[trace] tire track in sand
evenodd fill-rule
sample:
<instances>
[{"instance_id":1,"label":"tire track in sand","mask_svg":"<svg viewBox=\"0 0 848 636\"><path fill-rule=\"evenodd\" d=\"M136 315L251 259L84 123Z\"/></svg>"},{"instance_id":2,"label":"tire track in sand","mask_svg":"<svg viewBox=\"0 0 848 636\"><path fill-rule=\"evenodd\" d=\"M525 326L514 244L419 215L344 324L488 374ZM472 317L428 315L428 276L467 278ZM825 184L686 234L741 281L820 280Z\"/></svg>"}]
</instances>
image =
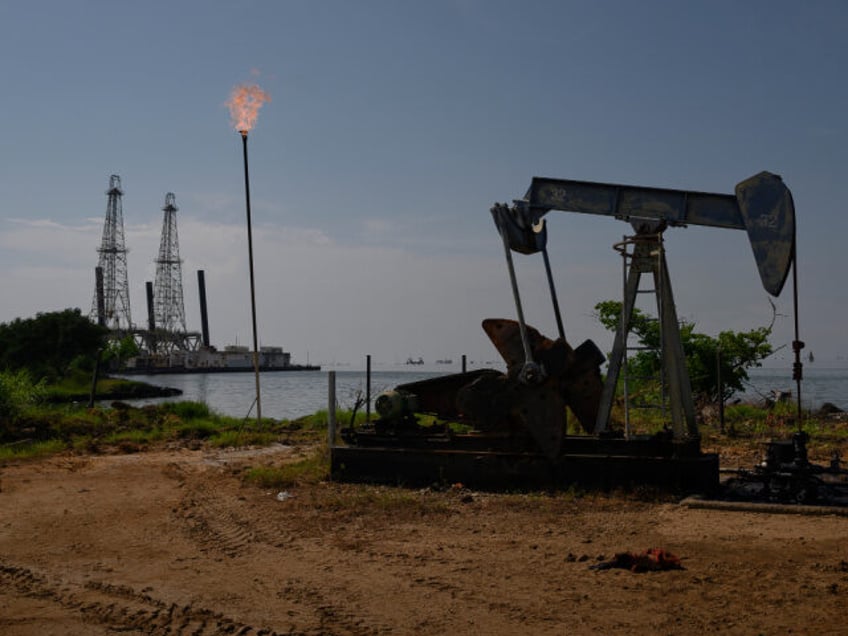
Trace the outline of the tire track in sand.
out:
<instances>
[{"instance_id":1,"label":"tire track in sand","mask_svg":"<svg viewBox=\"0 0 848 636\"><path fill-rule=\"evenodd\" d=\"M278 632L265 628L259 628L230 618L225 615L194 604L177 605L135 590L128 586L99 582L80 584L54 577L49 577L27 568L0 562L0 586L19 595L51 601L68 611L78 613L83 620L101 624L117 631L134 631L155 636L173 635L182 636L212 636L220 634L230 634L258 636L276 636Z\"/></svg>"}]
</instances>

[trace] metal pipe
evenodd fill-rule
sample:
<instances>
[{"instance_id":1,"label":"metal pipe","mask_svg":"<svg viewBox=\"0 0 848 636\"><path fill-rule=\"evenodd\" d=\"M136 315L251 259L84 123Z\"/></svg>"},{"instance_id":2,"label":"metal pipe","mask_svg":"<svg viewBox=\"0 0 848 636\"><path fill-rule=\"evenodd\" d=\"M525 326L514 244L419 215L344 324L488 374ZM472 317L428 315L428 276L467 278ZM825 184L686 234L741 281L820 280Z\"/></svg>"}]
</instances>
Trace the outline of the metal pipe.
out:
<instances>
[{"instance_id":1,"label":"metal pipe","mask_svg":"<svg viewBox=\"0 0 848 636\"><path fill-rule=\"evenodd\" d=\"M504 246L512 290L518 318L520 334L524 351L525 361L525 365L533 364L534 362L530 346L519 293L515 271L508 238L506 232L499 227Z\"/></svg>"},{"instance_id":2,"label":"metal pipe","mask_svg":"<svg viewBox=\"0 0 848 636\"><path fill-rule=\"evenodd\" d=\"M792 344L794 352L793 374L793 378L796 382L796 390L797 394L796 405L796 409L797 427L800 432L802 429L802 396L801 392L803 372L803 364L801 361L800 352L804 347L804 343L800 341L799 332L799 321L798 310L799 306L798 297L797 260L797 237L796 242L793 246L792 270L793 274L793 302L794 324L794 340Z\"/></svg>"},{"instance_id":3,"label":"metal pipe","mask_svg":"<svg viewBox=\"0 0 848 636\"><path fill-rule=\"evenodd\" d=\"M104 280L103 269L100 265L95 268L96 292L97 314L97 320L99 326L106 326L105 306L104 289Z\"/></svg>"},{"instance_id":4,"label":"metal pipe","mask_svg":"<svg viewBox=\"0 0 848 636\"><path fill-rule=\"evenodd\" d=\"M104 289L103 268L98 265L95 269L95 289L97 308L97 315L98 325L102 327L106 325L105 311L104 306ZM96 395L96 389L100 373L101 359L104 348L101 344L96 353L95 363L92 375L92 380L88 404L89 409L94 406Z\"/></svg>"},{"instance_id":5,"label":"metal pipe","mask_svg":"<svg viewBox=\"0 0 848 636\"><path fill-rule=\"evenodd\" d=\"M207 303L205 281L205 275L204 270L198 270L197 274L199 291L199 295L201 318L202 340L203 346L208 348L210 345L210 339L208 323L208 318Z\"/></svg>"},{"instance_id":6,"label":"metal pipe","mask_svg":"<svg viewBox=\"0 0 848 636\"><path fill-rule=\"evenodd\" d=\"M721 356L721 345L719 344L716 350L716 366L717 384L719 407L719 429L722 434L725 432L725 400L723 394L723 381L721 371L721 365L722 361Z\"/></svg>"},{"instance_id":7,"label":"metal pipe","mask_svg":"<svg viewBox=\"0 0 848 636\"><path fill-rule=\"evenodd\" d=\"M565 340L564 328L552 274L548 253L546 247L542 249L543 258L553 306L559 335L560 339Z\"/></svg>"},{"instance_id":8,"label":"metal pipe","mask_svg":"<svg viewBox=\"0 0 848 636\"><path fill-rule=\"evenodd\" d=\"M628 308L628 259L630 255L627 251L629 241L627 236L623 236L621 243L614 245L614 249L621 247L620 252L622 256L622 278L623 300L619 320L619 331L623 336L623 347L621 351L621 367L623 374L623 382L624 430L625 438L629 439L631 435L629 404L630 406L629 385L628 348L629 323ZM638 294L638 281L635 288Z\"/></svg>"},{"instance_id":9,"label":"metal pipe","mask_svg":"<svg viewBox=\"0 0 848 636\"><path fill-rule=\"evenodd\" d=\"M154 298L154 293L153 284L150 280L145 283L146 291L147 308L148 318L148 330L152 333L155 329L155 321Z\"/></svg>"},{"instance_id":10,"label":"metal pipe","mask_svg":"<svg viewBox=\"0 0 848 636\"><path fill-rule=\"evenodd\" d=\"M251 216L248 159L248 152L247 148L248 130L240 131L243 143L244 175L245 179L246 213L249 260L250 291L253 344L253 359L255 375L256 402L257 408L257 423L261 423L260 375L259 368L258 338L255 299L255 284Z\"/></svg>"}]
</instances>

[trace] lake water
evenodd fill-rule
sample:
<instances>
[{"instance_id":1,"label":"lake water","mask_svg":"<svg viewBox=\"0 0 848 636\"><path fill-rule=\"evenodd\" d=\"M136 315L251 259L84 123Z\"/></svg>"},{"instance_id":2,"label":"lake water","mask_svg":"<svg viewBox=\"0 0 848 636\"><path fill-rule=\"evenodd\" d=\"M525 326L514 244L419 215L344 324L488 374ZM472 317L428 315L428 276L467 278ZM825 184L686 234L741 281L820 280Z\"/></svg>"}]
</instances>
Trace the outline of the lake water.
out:
<instances>
[{"instance_id":1,"label":"lake water","mask_svg":"<svg viewBox=\"0 0 848 636\"><path fill-rule=\"evenodd\" d=\"M131 376L131 378L152 384L177 388L184 392L180 397L135 402L140 404L176 400L192 400L205 402L216 412L235 417L246 417L253 406L255 395L255 379L253 373L237 373ZM268 372L260 374L260 382L263 416L278 419L290 419L328 408L328 371ZM802 401L804 408L818 408L826 401L848 411L848 369L834 369L818 368L805 365L802 389ZM400 365L394 368L374 370L371 376L371 402L382 391L400 384L457 372L460 365L418 367ZM772 390L790 390L794 396L795 384L791 377L791 369L754 369L749 372L750 380L744 399L756 400L766 395ZM358 393L364 396L366 388L366 373L362 370L346 370L336 369L336 400L340 408L352 408Z\"/></svg>"},{"instance_id":2,"label":"lake water","mask_svg":"<svg viewBox=\"0 0 848 636\"><path fill-rule=\"evenodd\" d=\"M255 416L255 383L255 375L251 372L230 373L157 375L133 375L128 378L152 384L176 388L184 391L180 397L132 401L138 405L168 401L189 400L205 402L218 413L235 417L245 417L250 413ZM260 391L263 417L278 419L291 419L328 408L328 371L317 371L289 371L265 372L260 374ZM373 370L371 374L371 393L372 401L380 392L400 384L457 372L461 369L429 370L411 370L407 366L398 370ZM358 394L365 396L367 380L365 371L336 370L336 401L339 407L345 409L353 408Z\"/></svg>"},{"instance_id":3,"label":"lake water","mask_svg":"<svg viewBox=\"0 0 848 636\"><path fill-rule=\"evenodd\" d=\"M803 378L801 387L802 407L812 409L819 408L824 402L829 402L848 412L848 368L823 368L805 364L803 370ZM749 385L744 398L756 399L768 394L771 389L791 391L794 401L796 385L790 368L760 368L749 371Z\"/></svg>"}]
</instances>

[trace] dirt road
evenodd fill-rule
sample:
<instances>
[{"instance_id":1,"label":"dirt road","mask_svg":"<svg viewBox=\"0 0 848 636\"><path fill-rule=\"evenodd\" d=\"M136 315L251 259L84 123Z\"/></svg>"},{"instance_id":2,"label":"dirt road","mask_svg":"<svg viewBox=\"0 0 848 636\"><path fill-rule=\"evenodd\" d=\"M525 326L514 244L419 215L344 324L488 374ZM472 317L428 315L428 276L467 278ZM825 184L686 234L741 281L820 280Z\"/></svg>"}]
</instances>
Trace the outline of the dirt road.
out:
<instances>
[{"instance_id":1,"label":"dirt road","mask_svg":"<svg viewBox=\"0 0 848 636\"><path fill-rule=\"evenodd\" d=\"M281 446L270 451L242 452L173 450L123 455L72 456L8 465L0 469L0 633L8 635L189 634L641 634L846 634L848 583L848 517L773 515L688 509L673 502L648 503L612 496L494 495L455 489L444 493L319 484L291 490L287 499L243 482L244 466L285 461L298 451ZM681 557L684 570L637 574L623 570L590 570L590 565L624 550L642 550L657 545Z\"/></svg>"}]
</instances>

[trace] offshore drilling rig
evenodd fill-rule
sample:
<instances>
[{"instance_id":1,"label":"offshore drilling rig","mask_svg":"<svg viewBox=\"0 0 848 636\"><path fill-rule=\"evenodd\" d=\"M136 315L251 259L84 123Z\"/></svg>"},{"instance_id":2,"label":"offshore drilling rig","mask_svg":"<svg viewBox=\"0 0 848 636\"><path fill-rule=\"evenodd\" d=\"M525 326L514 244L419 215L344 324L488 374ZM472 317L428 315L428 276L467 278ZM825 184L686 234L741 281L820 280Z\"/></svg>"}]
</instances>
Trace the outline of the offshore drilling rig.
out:
<instances>
[{"instance_id":1,"label":"offshore drilling rig","mask_svg":"<svg viewBox=\"0 0 848 636\"><path fill-rule=\"evenodd\" d=\"M254 370L251 353L246 346L228 345L220 352L210 344L206 297L205 274L201 269L197 272L202 333L187 330L180 253L177 226L177 207L174 193L166 193L159 251L156 260L155 282L146 281L147 319L146 329L138 327L131 321L128 276L121 199L123 192L119 175L111 175L106 217L96 273L95 293L90 318L109 328L109 340L119 342L131 336L140 354L122 362L121 371L127 373L166 373L234 371ZM318 370L317 366L291 364L290 353L277 346L261 346L258 353L259 367L266 370Z\"/></svg>"},{"instance_id":2,"label":"offshore drilling rig","mask_svg":"<svg viewBox=\"0 0 848 636\"><path fill-rule=\"evenodd\" d=\"M107 203L107 207L96 275L96 284L90 317L94 321L109 328L111 340L121 340L130 335L141 349L151 355L168 355L182 351L197 351L201 338L199 333L188 331L186 326L176 214L177 210L174 193L166 193L160 249L156 262L155 284L147 282L148 320L147 330L137 328L131 318L126 247L124 239L121 181L119 175L111 175ZM204 305L202 309L204 323L206 311ZM201 297L205 298L205 289L201 289Z\"/></svg>"}]
</instances>

